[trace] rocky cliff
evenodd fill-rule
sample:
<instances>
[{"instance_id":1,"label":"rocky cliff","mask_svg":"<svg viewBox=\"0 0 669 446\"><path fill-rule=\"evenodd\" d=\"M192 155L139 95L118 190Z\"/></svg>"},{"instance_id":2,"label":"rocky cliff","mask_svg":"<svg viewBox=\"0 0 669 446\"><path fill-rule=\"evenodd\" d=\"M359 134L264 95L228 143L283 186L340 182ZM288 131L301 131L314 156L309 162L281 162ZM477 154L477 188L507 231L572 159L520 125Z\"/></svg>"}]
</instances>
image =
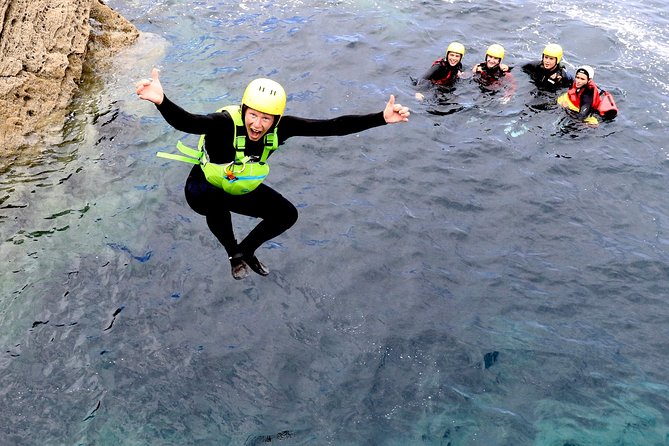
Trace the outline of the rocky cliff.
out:
<instances>
[{"instance_id":1,"label":"rocky cliff","mask_svg":"<svg viewBox=\"0 0 669 446\"><path fill-rule=\"evenodd\" d=\"M99 0L0 0L0 155L30 144L35 138L29 136L47 128L62 125L66 108L76 90L84 69L88 67L104 65L104 60L134 41L139 35L134 26Z\"/></svg>"}]
</instances>

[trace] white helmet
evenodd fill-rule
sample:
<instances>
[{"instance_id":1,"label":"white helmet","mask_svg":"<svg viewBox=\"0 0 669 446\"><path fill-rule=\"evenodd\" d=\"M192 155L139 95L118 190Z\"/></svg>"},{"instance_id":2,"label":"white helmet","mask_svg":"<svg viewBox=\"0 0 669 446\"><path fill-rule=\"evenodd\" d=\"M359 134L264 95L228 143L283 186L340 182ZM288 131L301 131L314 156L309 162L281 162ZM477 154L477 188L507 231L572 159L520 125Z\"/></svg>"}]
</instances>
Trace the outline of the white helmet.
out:
<instances>
[{"instance_id":1,"label":"white helmet","mask_svg":"<svg viewBox=\"0 0 669 446\"><path fill-rule=\"evenodd\" d=\"M592 80L594 77L594 70L591 66L587 65L583 65L578 67L575 73L578 74L579 72L583 72L587 75L589 80Z\"/></svg>"}]
</instances>

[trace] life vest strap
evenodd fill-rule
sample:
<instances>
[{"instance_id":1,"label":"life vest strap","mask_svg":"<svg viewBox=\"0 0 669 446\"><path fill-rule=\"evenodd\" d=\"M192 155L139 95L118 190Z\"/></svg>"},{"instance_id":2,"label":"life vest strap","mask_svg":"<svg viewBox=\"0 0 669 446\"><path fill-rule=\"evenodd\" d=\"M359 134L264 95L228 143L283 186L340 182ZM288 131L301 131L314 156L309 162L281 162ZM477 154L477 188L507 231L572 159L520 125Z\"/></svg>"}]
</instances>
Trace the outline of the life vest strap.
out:
<instances>
[{"instance_id":1,"label":"life vest strap","mask_svg":"<svg viewBox=\"0 0 669 446\"><path fill-rule=\"evenodd\" d=\"M176 145L177 149L186 156L164 152L157 152L157 156L168 159L176 160L192 164L206 164L207 160L204 152L200 146L198 150L189 147L185 145L179 140Z\"/></svg>"},{"instance_id":2,"label":"life vest strap","mask_svg":"<svg viewBox=\"0 0 669 446\"><path fill-rule=\"evenodd\" d=\"M185 145L179 140L176 145L177 149L184 154L191 157L199 159L203 157L204 151L201 146L202 145L198 145L198 149L193 149Z\"/></svg>"},{"instance_id":3,"label":"life vest strap","mask_svg":"<svg viewBox=\"0 0 669 446\"><path fill-rule=\"evenodd\" d=\"M278 142L277 127L275 126L273 133L269 133L265 135L264 140L265 145L264 146L263 152L260 159L260 163L266 163L268 157L270 153L278 148Z\"/></svg>"},{"instance_id":4,"label":"life vest strap","mask_svg":"<svg viewBox=\"0 0 669 446\"><path fill-rule=\"evenodd\" d=\"M180 161L191 164L198 165L200 164L200 160L198 159L193 158L176 154L169 153L165 152L157 152L156 154L158 157L175 160Z\"/></svg>"}]
</instances>

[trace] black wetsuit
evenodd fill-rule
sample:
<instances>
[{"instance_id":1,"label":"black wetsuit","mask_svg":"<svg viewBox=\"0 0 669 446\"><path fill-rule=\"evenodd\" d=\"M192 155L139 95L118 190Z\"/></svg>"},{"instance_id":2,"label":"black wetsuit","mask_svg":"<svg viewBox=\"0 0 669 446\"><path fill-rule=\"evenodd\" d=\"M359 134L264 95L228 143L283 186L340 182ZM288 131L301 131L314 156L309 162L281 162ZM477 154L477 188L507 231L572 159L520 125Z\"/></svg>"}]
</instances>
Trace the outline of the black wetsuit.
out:
<instances>
[{"instance_id":1,"label":"black wetsuit","mask_svg":"<svg viewBox=\"0 0 669 446\"><path fill-rule=\"evenodd\" d=\"M526 73L529 74L532 80L538 88L549 91L556 91L562 88L569 88L573 82L573 78L569 75L564 67L561 63L557 64L553 69L547 70L543 67L543 63L541 61L537 63L535 62L524 64L521 69Z\"/></svg>"},{"instance_id":2,"label":"black wetsuit","mask_svg":"<svg viewBox=\"0 0 669 446\"><path fill-rule=\"evenodd\" d=\"M582 89L580 97L579 112L572 112L573 116L577 119L582 121L586 119L591 113L599 113L592 107L595 93L593 88L598 88L586 83L581 89L575 90L578 92Z\"/></svg>"},{"instance_id":3,"label":"black wetsuit","mask_svg":"<svg viewBox=\"0 0 669 446\"><path fill-rule=\"evenodd\" d=\"M498 85L498 81L510 74L511 67L507 70L503 70L498 64L491 68L489 68L485 62L477 64L476 73L480 74L477 80L482 86L487 86Z\"/></svg>"},{"instance_id":4,"label":"black wetsuit","mask_svg":"<svg viewBox=\"0 0 669 446\"><path fill-rule=\"evenodd\" d=\"M428 80L437 85L452 86L458 78L458 74L462 69L462 65L459 61L456 66L452 66L443 58L436 61L426 72L422 77L422 80Z\"/></svg>"},{"instance_id":5,"label":"black wetsuit","mask_svg":"<svg viewBox=\"0 0 669 446\"><path fill-rule=\"evenodd\" d=\"M209 228L225 248L229 257L239 253L249 257L265 242L286 231L296 222L298 215L296 207L275 190L265 184L260 184L255 190L243 195L232 195L208 183L200 166L195 164L189 175L185 187L185 196L190 207L196 212L205 216ZM233 143L234 122L227 112L214 113L203 115L191 114L178 106L165 97L163 101L157 108L168 123L176 129L187 133L198 134L205 134L205 146L211 162L224 165L234 160L235 154ZM283 116L278 125L278 133L279 144L283 144L291 136L325 136L350 134L386 124L382 112L365 115L348 115L330 119L319 120L299 118L292 116ZM232 226L231 212L263 219L247 236L241 243L237 243ZM263 153L264 144L262 139L254 142L247 138L244 155L259 156ZM237 129L238 136L246 135L246 127Z\"/></svg>"}]
</instances>

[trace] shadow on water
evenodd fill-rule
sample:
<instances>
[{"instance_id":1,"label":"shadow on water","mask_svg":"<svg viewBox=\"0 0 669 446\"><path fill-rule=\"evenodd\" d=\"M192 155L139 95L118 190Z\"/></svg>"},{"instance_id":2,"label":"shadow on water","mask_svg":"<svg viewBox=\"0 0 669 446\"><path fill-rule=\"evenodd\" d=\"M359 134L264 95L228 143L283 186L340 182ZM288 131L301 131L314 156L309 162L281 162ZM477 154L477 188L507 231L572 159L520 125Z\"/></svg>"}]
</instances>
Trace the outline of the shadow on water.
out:
<instances>
[{"instance_id":1,"label":"shadow on water","mask_svg":"<svg viewBox=\"0 0 669 446\"><path fill-rule=\"evenodd\" d=\"M106 444L467 445L665 445L669 404L665 360L668 281L666 179L667 157L661 120L644 112L662 95L650 91L644 100L622 93L646 89L645 71L624 70L613 80L611 66L597 67L606 84L619 85L621 116L594 129L571 121L519 73L517 91L507 104L470 82L460 82L453 91L433 91L420 103L411 82L453 37L444 34L443 16L452 15L468 48L465 62L472 65L492 38L504 40L510 64L533 58L544 43L543 24L552 23L574 63L593 48L627 50L626 42L579 20L564 3L489 2L466 8L456 2L406 2L343 1L310 7L299 2L221 5L185 2L133 2L116 5L144 31L140 44L120 57L111 71L87 78L72 108L61 142L28 157L10 156L0 172L0 254L4 259L0 289L0 444ZM271 183L300 209L296 226L257 252L273 272L266 278L233 281L225 255L202 219L188 208L181 189L190 167L156 158L155 151L172 151L181 134L171 129L151 106L134 98L132 84L157 64L170 97L190 111L204 113L236 100L250 76L275 76L288 87L290 115L317 117L381 110L390 93L412 109L411 122L346 137L290 140L273 159ZM585 25L592 38L587 47L570 36ZM243 235L256 221L235 216L234 223Z\"/></svg>"}]
</instances>

